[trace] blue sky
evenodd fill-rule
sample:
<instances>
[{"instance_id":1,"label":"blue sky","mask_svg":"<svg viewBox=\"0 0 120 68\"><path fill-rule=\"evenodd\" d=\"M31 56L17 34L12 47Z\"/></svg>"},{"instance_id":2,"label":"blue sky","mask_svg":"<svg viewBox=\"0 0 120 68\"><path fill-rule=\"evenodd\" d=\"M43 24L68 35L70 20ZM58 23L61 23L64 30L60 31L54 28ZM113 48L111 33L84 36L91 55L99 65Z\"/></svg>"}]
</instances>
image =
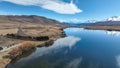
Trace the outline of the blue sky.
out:
<instances>
[{"instance_id":1,"label":"blue sky","mask_svg":"<svg viewBox=\"0 0 120 68\"><path fill-rule=\"evenodd\" d=\"M61 21L66 21L71 22L69 21L73 22L71 21L77 22L81 21L94 20L101 20L114 16L120 16L120 0L0 0L0 15L18 15L16 14L23 15L36 15L43 16L54 19Z\"/></svg>"}]
</instances>

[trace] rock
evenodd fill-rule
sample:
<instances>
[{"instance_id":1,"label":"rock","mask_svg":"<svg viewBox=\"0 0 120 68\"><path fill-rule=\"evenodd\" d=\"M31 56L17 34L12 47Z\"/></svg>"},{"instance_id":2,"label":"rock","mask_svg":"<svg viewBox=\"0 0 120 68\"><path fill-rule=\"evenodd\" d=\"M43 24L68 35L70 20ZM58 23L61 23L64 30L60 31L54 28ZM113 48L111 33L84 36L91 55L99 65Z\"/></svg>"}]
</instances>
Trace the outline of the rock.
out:
<instances>
[{"instance_id":1,"label":"rock","mask_svg":"<svg viewBox=\"0 0 120 68\"><path fill-rule=\"evenodd\" d=\"M64 31L62 31L61 37L66 37L66 35Z\"/></svg>"},{"instance_id":2,"label":"rock","mask_svg":"<svg viewBox=\"0 0 120 68\"><path fill-rule=\"evenodd\" d=\"M49 40L45 42L45 46L49 46L53 44L54 42L54 40Z\"/></svg>"},{"instance_id":3,"label":"rock","mask_svg":"<svg viewBox=\"0 0 120 68\"><path fill-rule=\"evenodd\" d=\"M0 50L3 50L2 46L1 48L0 46Z\"/></svg>"},{"instance_id":4,"label":"rock","mask_svg":"<svg viewBox=\"0 0 120 68\"><path fill-rule=\"evenodd\" d=\"M43 43L37 46L38 47L49 46L53 44L54 42L54 40L49 40L47 41L46 41Z\"/></svg>"}]
</instances>

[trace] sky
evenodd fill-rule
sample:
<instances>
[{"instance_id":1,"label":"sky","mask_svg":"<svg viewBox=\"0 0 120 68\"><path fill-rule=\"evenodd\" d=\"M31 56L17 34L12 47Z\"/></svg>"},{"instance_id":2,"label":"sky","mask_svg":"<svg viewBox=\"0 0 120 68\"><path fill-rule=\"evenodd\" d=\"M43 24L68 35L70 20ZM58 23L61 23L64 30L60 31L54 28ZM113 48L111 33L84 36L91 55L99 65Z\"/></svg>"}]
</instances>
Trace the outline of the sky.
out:
<instances>
[{"instance_id":1,"label":"sky","mask_svg":"<svg viewBox=\"0 0 120 68\"><path fill-rule=\"evenodd\" d=\"M0 0L0 15L35 15L42 16L53 19L63 22L83 22L89 20L101 20L114 16L120 16L120 0Z\"/></svg>"}]
</instances>

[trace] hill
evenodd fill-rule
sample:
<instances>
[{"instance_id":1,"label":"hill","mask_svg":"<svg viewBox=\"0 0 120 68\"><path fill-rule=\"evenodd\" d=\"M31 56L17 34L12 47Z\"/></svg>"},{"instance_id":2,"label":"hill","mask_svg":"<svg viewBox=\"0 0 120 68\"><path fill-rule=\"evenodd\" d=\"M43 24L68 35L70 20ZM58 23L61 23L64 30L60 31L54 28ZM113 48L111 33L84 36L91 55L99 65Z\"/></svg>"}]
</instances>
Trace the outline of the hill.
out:
<instances>
[{"instance_id":1,"label":"hill","mask_svg":"<svg viewBox=\"0 0 120 68\"><path fill-rule=\"evenodd\" d=\"M55 20L44 17L40 16L33 15L27 16L29 15L0 15L0 23L15 23L13 24L18 23L25 23L23 24L28 23L40 24L45 25L58 25L61 23Z\"/></svg>"}]
</instances>

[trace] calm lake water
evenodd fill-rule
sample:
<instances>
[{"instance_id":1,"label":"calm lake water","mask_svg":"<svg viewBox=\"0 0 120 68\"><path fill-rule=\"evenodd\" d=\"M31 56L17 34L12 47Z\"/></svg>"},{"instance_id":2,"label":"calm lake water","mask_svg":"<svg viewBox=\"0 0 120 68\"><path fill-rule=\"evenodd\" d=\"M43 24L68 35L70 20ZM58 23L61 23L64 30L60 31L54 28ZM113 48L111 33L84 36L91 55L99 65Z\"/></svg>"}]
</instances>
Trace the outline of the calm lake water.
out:
<instances>
[{"instance_id":1,"label":"calm lake water","mask_svg":"<svg viewBox=\"0 0 120 68\"><path fill-rule=\"evenodd\" d=\"M7 68L120 68L120 32L115 31L111 31L93 30L88 30L77 28L66 28L68 29L64 29L65 33L66 33L67 37L59 39L51 46L47 47L41 47L36 49L32 54L27 57L22 58L17 61L13 63L8 64Z\"/></svg>"}]
</instances>

